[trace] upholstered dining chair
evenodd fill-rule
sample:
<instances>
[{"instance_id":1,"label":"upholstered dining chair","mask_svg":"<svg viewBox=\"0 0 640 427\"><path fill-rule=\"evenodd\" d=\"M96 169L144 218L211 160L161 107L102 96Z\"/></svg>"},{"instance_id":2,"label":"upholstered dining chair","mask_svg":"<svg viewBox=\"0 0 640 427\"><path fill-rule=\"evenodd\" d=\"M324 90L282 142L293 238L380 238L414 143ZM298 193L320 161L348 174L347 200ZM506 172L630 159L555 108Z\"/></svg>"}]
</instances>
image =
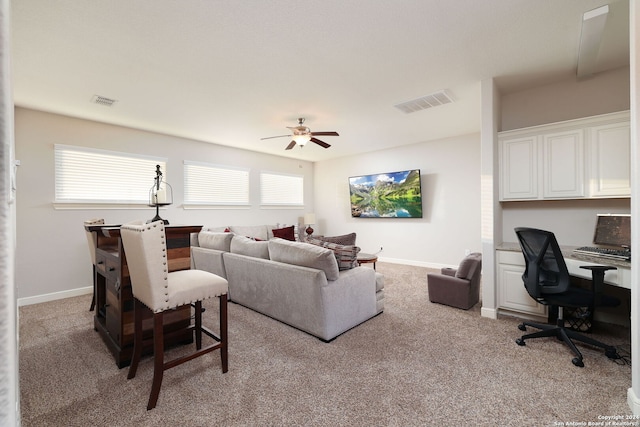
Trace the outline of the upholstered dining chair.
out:
<instances>
[{"instance_id":1,"label":"upholstered dining chair","mask_svg":"<svg viewBox=\"0 0 640 427\"><path fill-rule=\"evenodd\" d=\"M482 253L471 253L464 258L460 263L457 269L447 268L441 269L441 274L431 273L427 274L429 298L431 302L447 305L467 310L479 302L479 295L482 265Z\"/></svg>"},{"instance_id":2,"label":"upholstered dining chair","mask_svg":"<svg viewBox=\"0 0 640 427\"><path fill-rule=\"evenodd\" d=\"M90 311L93 311L95 309L96 299L96 255L97 237L95 232L86 231L85 227L85 232L87 240L90 256L92 262L93 270L93 277L92 281L93 285L93 294L91 303L90 307ZM105 224L104 219L100 218L98 219L93 219L84 221L84 226L99 225Z\"/></svg>"},{"instance_id":3,"label":"upholstered dining chair","mask_svg":"<svg viewBox=\"0 0 640 427\"><path fill-rule=\"evenodd\" d=\"M120 233L129 271L134 302L134 349L127 379L135 378L143 347L143 320L145 313L152 312L153 320L153 338L154 369L153 380L147 410L153 409L156 405L161 387L164 371L215 350L220 350L223 374L228 371L227 311L228 283L226 279L211 273L200 270L184 270L169 272L164 222L161 220L146 224L137 222L122 225ZM188 355L164 362L164 346L163 313L177 307L191 304L195 305L194 324L188 328L195 331L196 351ZM214 297L219 297L219 336L202 324L202 301ZM202 333L213 339L215 343L202 348Z\"/></svg>"}]
</instances>

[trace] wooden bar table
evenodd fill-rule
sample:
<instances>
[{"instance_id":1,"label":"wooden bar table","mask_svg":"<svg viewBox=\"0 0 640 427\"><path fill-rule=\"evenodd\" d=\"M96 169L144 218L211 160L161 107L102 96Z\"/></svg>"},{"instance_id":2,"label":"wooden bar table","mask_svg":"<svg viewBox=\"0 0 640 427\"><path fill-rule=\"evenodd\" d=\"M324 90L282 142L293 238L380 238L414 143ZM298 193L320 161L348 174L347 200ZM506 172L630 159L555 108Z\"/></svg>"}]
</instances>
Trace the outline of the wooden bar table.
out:
<instances>
[{"instance_id":1,"label":"wooden bar table","mask_svg":"<svg viewBox=\"0 0 640 427\"><path fill-rule=\"evenodd\" d=\"M96 307L94 319L94 329L98 332L113 355L118 368L126 367L131 361L133 346L134 320L134 302L126 257L120 236L120 226L106 225L85 226L87 231L96 233L96 274L94 282L96 299ZM169 271L185 270L190 268L190 234L199 232L203 226L178 226L166 225L165 229L168 254ZM165 347L193 342L193 334L187 329L191 321L191 305L184 305L165 315L164 325L165 331ZM143 323L144 337L151 336L152 328L151 315ZM152 352L152 347L143 349L145 353Z\"/></svg>"}]
</instances>

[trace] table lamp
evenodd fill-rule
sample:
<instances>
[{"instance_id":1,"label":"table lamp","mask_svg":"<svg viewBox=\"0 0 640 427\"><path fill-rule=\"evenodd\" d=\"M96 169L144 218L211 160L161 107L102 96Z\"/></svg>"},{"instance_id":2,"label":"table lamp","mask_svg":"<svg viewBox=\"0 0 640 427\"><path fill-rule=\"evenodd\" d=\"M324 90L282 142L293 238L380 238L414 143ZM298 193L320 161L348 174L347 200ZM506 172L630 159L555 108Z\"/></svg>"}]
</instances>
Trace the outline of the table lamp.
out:
<instances>
[{"instance_id":1,"label":"table lamp","mask_svg":"<svg viewBox=\"0 0 640 427\"><path fill-rule=\"evenodd\" d=\"M314 231L314 229L310 226L316 223L315 213L306 213L304 216L304 223L308 226L305 230L308 236L308 237L312 235Z\"/></svg>"},{"instance_id":2,"label":"table lamp","mask_svg":"<svg viewBox=\"0 0 640 427\"><path fill-rule=\"evenodd\" d=\"M156 176L154 179L154 183L149 192L149 206L156 206L156 216L147 222L153 222L159 220L161 220L168 225L169 221L161 218L159 215L159 207L164 206L171 205L173 201L172 187L162 179L163 174L160 169L160 165L156 165Z\"/></svg>"}]
</instances>

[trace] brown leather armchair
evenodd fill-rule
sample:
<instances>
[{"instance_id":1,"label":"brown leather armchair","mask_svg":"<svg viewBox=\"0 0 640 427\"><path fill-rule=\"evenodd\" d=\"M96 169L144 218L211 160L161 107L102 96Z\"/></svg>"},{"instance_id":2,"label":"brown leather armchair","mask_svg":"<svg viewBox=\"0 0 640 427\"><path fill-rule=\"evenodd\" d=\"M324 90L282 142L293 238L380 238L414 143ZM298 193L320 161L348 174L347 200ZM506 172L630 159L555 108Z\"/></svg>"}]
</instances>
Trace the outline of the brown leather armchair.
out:
<instances>
[{"instance_id":1,"label":"brown leather armchair","mask_svg":"<svg viewBox=\"0 0 640 427\"><path fill-rule=\"evenodd\" d=\"M475 305L479 300L480 285L482 264L482 257L481 253L471 253L463 259L457 269L447 268L443 268L440 274L434 273L427 274L429 298L431 302L443 304L467 310Z\"/></svg>"}]
</instances>

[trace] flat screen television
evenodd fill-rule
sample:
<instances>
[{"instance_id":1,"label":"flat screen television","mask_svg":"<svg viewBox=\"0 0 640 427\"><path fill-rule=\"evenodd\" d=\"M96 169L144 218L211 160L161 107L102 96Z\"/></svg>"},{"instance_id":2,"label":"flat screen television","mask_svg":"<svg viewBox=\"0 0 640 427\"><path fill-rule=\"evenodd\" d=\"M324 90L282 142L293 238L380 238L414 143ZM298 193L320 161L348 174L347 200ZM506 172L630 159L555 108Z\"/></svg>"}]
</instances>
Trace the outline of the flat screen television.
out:
<instances>
[{"instance_id":1,"label":"flat screen television","mask_svg":"<svg viewBox=\"0 0 640 427\"><path fill-rule=\"evenodd\" d=\"M401 171L349 177L351 211L352 217L367 218L422 218L422 203L420 169Z\"/></svg>"}]
</instances>

